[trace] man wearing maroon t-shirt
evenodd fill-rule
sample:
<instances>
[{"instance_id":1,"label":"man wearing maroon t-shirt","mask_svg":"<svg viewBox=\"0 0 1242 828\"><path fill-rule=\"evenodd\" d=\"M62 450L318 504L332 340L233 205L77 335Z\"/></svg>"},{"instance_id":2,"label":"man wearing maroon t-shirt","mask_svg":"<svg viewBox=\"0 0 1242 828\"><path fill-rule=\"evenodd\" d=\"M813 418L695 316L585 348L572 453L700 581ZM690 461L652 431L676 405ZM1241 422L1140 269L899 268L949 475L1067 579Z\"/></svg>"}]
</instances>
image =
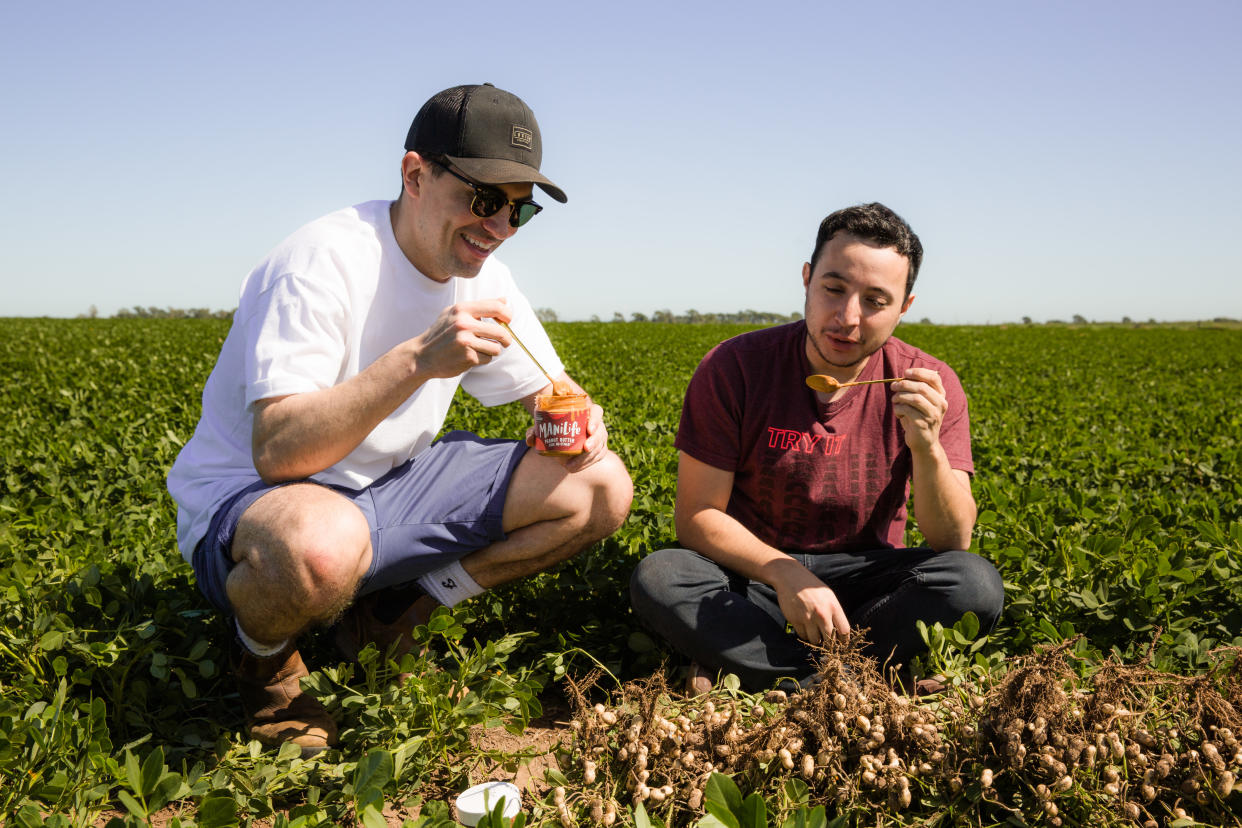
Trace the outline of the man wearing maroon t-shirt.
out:
<instances>
[{"instance_id":1,"label":"man wearing maroon t-shirt","mask_svg":"<svg viewBox=\"0 0 1242 828\"><path fill-rule=\"evenodd\" d=\"M966 396L952 368L891 335L914 299L912 289L922 258L922 245L907 223L885 206L875 203L838 210L822 221L811 260L802 267L806 320L745 334L717 345L701 362L687 391L676 443L680 456L675 520L682 548L660 550L640 562L631 582L631 597L637 614L693 660L689 687L702 692L717 672L734 672L749 691L789 678L805 686L815 675L813 645L866 627L869 652L904 681L910 657L924 649L915 622L953 624L970 610L988 631L1003 607L1003 582L991 563L968 550L977 511L969 483L973 470ZM804 383L809 374L825 374L842 383L895 378L901 380L815 392ZM909 496L926 547L902 549Z\"/></svg>"}]
</instances>

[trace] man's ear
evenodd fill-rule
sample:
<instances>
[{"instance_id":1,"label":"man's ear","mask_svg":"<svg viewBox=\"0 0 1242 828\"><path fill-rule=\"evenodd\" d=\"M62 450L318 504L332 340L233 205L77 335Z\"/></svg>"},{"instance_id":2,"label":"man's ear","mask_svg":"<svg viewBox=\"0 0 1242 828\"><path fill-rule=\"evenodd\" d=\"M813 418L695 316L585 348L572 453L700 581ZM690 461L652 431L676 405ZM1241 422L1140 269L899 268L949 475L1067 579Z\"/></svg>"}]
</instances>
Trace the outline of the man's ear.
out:
<instances>
[{"instance_id":1,"label":"man's ear","mask_svg":"<svg viewBox=\"0 0 1242 828\"><path fill-rule=\"evenodd\" d=\"M910 294L903 303L901 310L901 314L903 317L909 309L912 303L915 298L915 294Z\"/></svg>"},{"instance_id":2,"label":"man's ear","mask_svg":"<svg viewBox=\"0 0 1242 828\"><path fill-rule=\"evenodd\" d=\"M422 175L427 167L426 161L417 152L408 151L403 157L401 162L403 189L416 199L420 194L421 190Z\"/></svg>"},{"instance_id":3,"label":"man's ear","mask_svg":"<svg viewBox=\"0 0 1242 828\"><path fill-rule=\"evenodd\" d=\"M802 280L804 288L808 287L811 276L811 266L809 262L804 262L802 270Z\"/></svg>"}]
</instances>

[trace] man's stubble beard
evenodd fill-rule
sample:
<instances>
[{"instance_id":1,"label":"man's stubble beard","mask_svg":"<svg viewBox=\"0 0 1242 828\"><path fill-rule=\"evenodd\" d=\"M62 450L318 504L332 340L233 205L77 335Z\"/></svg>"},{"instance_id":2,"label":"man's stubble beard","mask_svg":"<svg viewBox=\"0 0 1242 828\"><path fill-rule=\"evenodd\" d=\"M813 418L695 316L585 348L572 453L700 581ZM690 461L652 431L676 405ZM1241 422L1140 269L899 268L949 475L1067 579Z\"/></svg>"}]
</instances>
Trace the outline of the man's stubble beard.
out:
<instances>
[{"instance_id":1,"label":"man's stubble beard","mask_svg":"<svg viewBox=\"0 0 1242 828\"><path fill-rule=\"evenodd\" d=\"M822 360L827 364L835 368L852 368L865 360L878 350L883 344L865 352L855 360L849 363L841 363L835 362L826 356L819 346L815 338L808 329L806 336L812 347Z\"/></svg>"}]
</instances>

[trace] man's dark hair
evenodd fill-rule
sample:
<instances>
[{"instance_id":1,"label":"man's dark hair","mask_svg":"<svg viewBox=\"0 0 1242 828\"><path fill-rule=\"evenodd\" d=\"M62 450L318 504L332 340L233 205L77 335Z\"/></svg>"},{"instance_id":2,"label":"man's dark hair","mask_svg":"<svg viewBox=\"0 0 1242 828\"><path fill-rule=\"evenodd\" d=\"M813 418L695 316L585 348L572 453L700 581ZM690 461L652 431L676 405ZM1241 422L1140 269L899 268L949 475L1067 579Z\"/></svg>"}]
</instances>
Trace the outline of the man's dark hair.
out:
<instances>
[{"instance_id":1,"label":"man's dark hair","mask_svg":"<svg viewBox=\"0 0 1242 828\"><path fill-rule=\"evenodd\" d=\"M882 247L891 247L908 260L909 265L904 296L909 297L921 265L923 250L920 240L905 220L883 204L874 202L841 209L830 214L821 222L810 263L813 272L824 245L836 235L840 233L848 234Z\"/></svg>"}]
</instances>

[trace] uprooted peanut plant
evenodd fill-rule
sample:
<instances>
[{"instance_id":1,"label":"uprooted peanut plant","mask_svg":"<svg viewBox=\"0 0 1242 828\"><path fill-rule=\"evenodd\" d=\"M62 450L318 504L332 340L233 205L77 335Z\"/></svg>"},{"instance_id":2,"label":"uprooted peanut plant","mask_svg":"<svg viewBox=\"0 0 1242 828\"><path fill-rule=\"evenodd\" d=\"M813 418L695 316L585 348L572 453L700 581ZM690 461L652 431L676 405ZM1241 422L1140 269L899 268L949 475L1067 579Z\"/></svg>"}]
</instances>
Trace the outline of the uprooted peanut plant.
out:
<instances>
[{"instance_id":1,"label":"uprooted peanut plant","mask_svg":"<svg viewBox=\"0 0 1242 828\"><path fill-rule=\"evenodd\" d=\"M1219 652L1218 670L1188 678L1109 660L1084 680L1072 667L1067 643L1021 659L988 686L955 686L938 695L915 699L891 688L870 660L845 647L823 652L818 684L790 695L777 690L758 697L721 689L693 699L671 692L661 676L625 685L602 702L589 703L599 675L592 675L570 687L576 710L568 762L578 782L572 795L556 803L563 825L593 822L606 825L639 804L671 825L690 825L704 813L704 793L714 772L731 775L741 789L762 793L769 803L825 805L827 814L866 819L866 824L999 824L1089 825L1130 824L1157 826L1188 819L1211 825L1238 825L1242 806L1242 664L1237 651ZM806 783L800 803L789 798L789 778Z\"/></svg>"}]
</instances>

